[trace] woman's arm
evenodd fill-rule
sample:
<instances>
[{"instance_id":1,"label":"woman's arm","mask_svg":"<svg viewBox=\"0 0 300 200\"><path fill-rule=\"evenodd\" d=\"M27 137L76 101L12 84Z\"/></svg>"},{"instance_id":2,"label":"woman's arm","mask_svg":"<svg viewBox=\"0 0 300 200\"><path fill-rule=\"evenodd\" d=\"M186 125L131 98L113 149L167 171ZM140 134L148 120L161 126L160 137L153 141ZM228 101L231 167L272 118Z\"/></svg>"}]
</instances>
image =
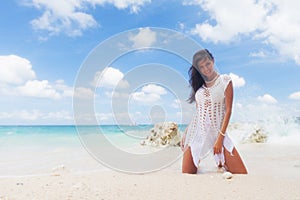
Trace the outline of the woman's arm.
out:
<instances>
[{"instance_id":1,"label":"woman's arm","mask_svg":"<svg viewBox=\"0 0 300 200\"><path fill-rule=\"evenodd\" d=\"M220 130L224 135L226 131L230 120L232 110L233 98L233 88L232 81L230 81L225 91L225 114L222 125Z\"/></svg>"},{"instance_id":2,"label":"woman's arm","mask_svg":"<svg viewBox=\"0 0 300 200\"><path fill-rule=\"evenodd\" d=\"M219 134L216 142L214 146L214 154L217 154L222 152L223 141L226 131L228 125L230 120L232 110L233 96L233 88L232 81L230 81L225 91L225 114Z\"/></svg>"}]
</instances>

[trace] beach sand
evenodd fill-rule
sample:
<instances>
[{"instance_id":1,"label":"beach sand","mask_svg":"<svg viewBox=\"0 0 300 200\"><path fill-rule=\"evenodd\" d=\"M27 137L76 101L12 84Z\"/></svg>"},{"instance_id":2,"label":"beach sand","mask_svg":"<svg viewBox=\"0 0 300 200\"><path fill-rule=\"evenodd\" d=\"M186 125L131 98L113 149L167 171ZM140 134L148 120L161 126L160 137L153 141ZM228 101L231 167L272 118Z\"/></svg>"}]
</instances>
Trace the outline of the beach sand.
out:
<instances>
[{"instance_id":1,"label":"beach sand","mask_svg":"<svg viewBox=\"0 0 300 200\"><path fill-rule=\"evenodd\" d=\"M27 199L47 199L51 200L58 199L97 199L102 200L117 199L139 199L143 200L168 199L228 199L232 200L241 199L247 199L251 200L258 199L276 199L280 200L285 199L289 200L300 199L300 146L270 145L272 144L239 144L237 147L247 166L249 173L248 175L233 175L233 179L223 179L222 172L218 172L213 160L212 156L203 161L197 175L181 174L181 160L179 160L171 166L165 169L156 172L144 174L129 174L118 172L108 169L97 170L98 162L94 162L95 170L76 172L72 171L72 166L65 166L48 174L31 176L9 177L4 177L0 178L0 200Z\"/></svg>"}]
</instances>

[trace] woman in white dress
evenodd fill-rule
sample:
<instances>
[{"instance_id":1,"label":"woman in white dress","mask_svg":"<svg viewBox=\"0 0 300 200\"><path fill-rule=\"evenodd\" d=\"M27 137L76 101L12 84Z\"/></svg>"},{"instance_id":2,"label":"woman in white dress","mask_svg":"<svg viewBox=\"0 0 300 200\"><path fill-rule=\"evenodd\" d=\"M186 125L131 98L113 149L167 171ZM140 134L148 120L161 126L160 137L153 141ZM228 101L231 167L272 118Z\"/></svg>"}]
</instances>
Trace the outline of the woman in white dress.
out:
<instances>
[{"instance_id":1,"label":"woman in white dress","mask_svg":"<svg viewBox=\"0 0 300 200\"><path fill-rule=\"evenodd\" d=\"M232 141L226 132L231 115L233 96L233 88L231 78L227 75L221 75L216 72L214 68L214 59L212 54L208 50L204 49L195 53L193 57L193 64L189 71L190 79L189 81L193 91L189 99L190 103L196 101L196 111L194 116L182 137L181 144L181 148L184 153L182 163L182 172L185 173L196 174L200 161L204 159L209 153L213 152L216 163L219 168L223 167L228 171L232 173L247 174L247 170L243 162Z\"/></svg>"}]
</instances>

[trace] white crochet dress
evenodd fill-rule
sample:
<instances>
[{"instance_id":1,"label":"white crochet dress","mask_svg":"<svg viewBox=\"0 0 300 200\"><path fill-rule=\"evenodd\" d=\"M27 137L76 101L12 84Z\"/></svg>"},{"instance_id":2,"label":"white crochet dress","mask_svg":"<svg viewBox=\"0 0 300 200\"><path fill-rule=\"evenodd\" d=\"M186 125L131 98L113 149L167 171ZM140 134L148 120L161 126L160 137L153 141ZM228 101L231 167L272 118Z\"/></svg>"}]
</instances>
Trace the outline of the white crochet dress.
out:
<instances>
[{"instance_id":1,"label":"white crochet dress","mask_svg":"<svg viewBox=\"0 0 300 200\"><path fill-rule=\"evenodd\" d=\"M186 137L184 146L186 147L186 145L190 146L194 164L197 168L201 159L202 160L212 152L220 130L222 125L225 114L226 107L225 106L225 91L228 85L231 80L230 76L226 75L220 75L215 82L213 86L209 87L203 86L197 90L195 94L196 106L196 112L187 128ZM223 141L223 145L228 152L232 153L234 145L227 133ZM222 148L222 153L214 155L217 165L221 162L223 166L225 162L224 155L224 148Z\"/></svg>"}]
</instances>

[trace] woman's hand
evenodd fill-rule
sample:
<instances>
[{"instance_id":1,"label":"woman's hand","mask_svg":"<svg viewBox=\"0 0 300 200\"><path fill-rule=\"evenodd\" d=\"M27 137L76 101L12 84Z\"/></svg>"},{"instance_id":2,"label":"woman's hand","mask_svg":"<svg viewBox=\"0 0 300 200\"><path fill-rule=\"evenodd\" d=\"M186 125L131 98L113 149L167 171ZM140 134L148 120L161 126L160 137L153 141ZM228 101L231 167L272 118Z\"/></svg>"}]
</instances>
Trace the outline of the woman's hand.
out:
<instances>
[{"instance_id":1,"label":"woman's hand","mask_svg":"<svg viewBox=\"0 0 300 200\"><path fill-rule=\"evenodd\" d=\"M215 143L213 150L214 150L214 154L217 154L222 153L223 140L224 136L220 135L219 135Z\"/></svg>"}]
</instances>

